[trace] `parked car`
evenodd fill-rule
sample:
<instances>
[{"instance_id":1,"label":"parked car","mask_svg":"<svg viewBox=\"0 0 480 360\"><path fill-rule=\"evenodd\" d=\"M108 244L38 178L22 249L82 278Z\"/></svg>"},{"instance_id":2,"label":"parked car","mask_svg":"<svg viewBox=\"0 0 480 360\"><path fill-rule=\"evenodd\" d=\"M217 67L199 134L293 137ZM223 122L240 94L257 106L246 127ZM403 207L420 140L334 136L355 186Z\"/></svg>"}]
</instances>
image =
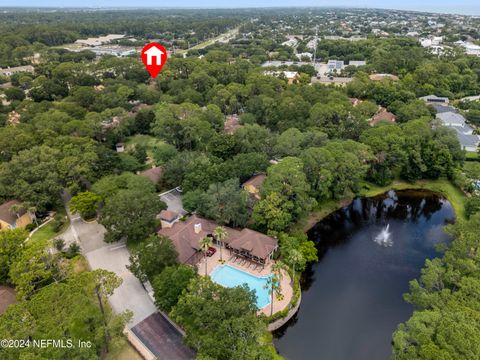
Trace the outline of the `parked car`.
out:
<instances>
[{"instance_id":1,"label":"parked car","mask_svg":"<svg viewBox=\"0 0 480 360\"><path fill-rule=\"evenodd\" d=\"M216 251L217 250L213 247L209 247L207 253L206 253L208 257L210 257L214 255Z\"/></svg>"}]
</instances>

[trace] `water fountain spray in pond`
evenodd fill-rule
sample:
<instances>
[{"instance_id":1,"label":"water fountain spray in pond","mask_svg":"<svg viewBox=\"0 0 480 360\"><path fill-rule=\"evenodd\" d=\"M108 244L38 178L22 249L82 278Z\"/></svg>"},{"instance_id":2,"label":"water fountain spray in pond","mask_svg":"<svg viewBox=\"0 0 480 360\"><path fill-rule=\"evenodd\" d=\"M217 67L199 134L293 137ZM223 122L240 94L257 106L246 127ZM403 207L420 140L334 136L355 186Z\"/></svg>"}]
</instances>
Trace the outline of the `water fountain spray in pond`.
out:
<instances>
[{"instance_id":1,"label":"water fountain spray in pond","mask_svg":"<svg viewBox=\"0 0 480 360\"><path fill-rule=\"evenodd\" d=\"M389 247L393 245L393 241L391 239L391 234L389 231L389 224L387 224L387 226L376 236L374 240L377 244L387 247Z\"/></svg>"}]
</instances>

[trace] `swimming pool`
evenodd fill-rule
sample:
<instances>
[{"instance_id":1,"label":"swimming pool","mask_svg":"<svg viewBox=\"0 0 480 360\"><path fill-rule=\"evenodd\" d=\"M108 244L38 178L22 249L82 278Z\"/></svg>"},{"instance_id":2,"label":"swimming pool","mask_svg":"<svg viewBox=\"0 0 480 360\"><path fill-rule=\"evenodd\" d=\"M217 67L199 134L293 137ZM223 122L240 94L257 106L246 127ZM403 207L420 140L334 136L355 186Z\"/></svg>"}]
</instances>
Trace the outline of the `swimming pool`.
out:
<instances>
[{"instance_id":1,"label":"swimming pool","mask_svg":"<svg viewBox=\"0 0 480 360\"><path fill-rule=\"evenodd\" d=\"M219 265L214 269L210 275L211 279L218 284L227 287L235 287L247 284L250 290L255 290L257 298L256 305L260 309L266 306L270 303L270 296L267 289L263 288L267 284L267 279L271 276L262 276L258 277L231 266L229 265Z\"/></svg>"}]
</instances>

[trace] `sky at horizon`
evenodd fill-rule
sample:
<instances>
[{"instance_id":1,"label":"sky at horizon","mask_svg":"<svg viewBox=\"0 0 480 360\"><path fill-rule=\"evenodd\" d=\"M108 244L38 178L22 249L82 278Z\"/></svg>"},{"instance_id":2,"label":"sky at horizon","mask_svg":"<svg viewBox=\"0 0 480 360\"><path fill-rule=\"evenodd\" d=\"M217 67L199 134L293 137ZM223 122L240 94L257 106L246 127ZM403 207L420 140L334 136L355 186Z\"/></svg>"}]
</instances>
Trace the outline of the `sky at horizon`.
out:
<instances>
[{"instance_id":1,"label":"sky at horizon","mask_svg":"<svg viewBox=\"0 0 480 360\"><path fill-rule=\"evenodd\" d=\"M105 7L112 8L129 7L136 8L140 7L155 8L169 7L176 8L238 8L271 7L338 7L375 8L422 11L444 13L449 13L471 15L480 15L480 2L477 0L465 0L454 2L450 0L426 0L422 1L414 0L405 0L401 2L390 0L364 0L360 1L346 0L339 0L333 3L325 0L243 0L235 2L222 0L174 0L172 1L150 0L42 0L0 0L0 7L89 7L98 8Z\"/></svg>"}]
</instances>

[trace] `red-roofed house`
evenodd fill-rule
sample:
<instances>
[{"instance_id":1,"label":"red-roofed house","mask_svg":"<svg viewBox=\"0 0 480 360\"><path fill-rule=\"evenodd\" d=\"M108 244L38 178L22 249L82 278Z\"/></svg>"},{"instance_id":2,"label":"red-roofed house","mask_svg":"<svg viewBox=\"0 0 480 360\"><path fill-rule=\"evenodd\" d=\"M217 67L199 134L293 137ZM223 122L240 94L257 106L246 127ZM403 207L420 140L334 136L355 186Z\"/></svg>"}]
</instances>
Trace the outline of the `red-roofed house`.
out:
<instances>
[{"instance_id":1,"label":"red-roofed house","mask_svg":"<svg viewBox=\"0 0 480 360\"><path fill-rule=\"evenodd\" d=\"M147 170L140 172L139 175L142 176L149 178L154 184L158 184L159 183L162 176L163 170L163 168L161 167L154 167Z\"/></svg>"},{"instance_id":2,"label":"red-roofed house","mask_svg":"<svg viewBox=\"0 0 480 360\"><path fill-rule=\"evenodd\" d=\"M179 214L173 211L167 210L162 210L158 216L160 219L162 228L171 228L175 222L179 220Z\"/></svg>"},{"instance_id":3,"label":"red-roofed house","mask_svg":"<svg viewBox=\"0 0 480 360\"><path fill-rule=\"evenodd\" d=\"M395 123L396 119L396 117L393 113L389 112L384 108L382 107L372 118L369 122L370 126L374 126L380 122L384 122Z\"/></svg>"}]
</instances>

